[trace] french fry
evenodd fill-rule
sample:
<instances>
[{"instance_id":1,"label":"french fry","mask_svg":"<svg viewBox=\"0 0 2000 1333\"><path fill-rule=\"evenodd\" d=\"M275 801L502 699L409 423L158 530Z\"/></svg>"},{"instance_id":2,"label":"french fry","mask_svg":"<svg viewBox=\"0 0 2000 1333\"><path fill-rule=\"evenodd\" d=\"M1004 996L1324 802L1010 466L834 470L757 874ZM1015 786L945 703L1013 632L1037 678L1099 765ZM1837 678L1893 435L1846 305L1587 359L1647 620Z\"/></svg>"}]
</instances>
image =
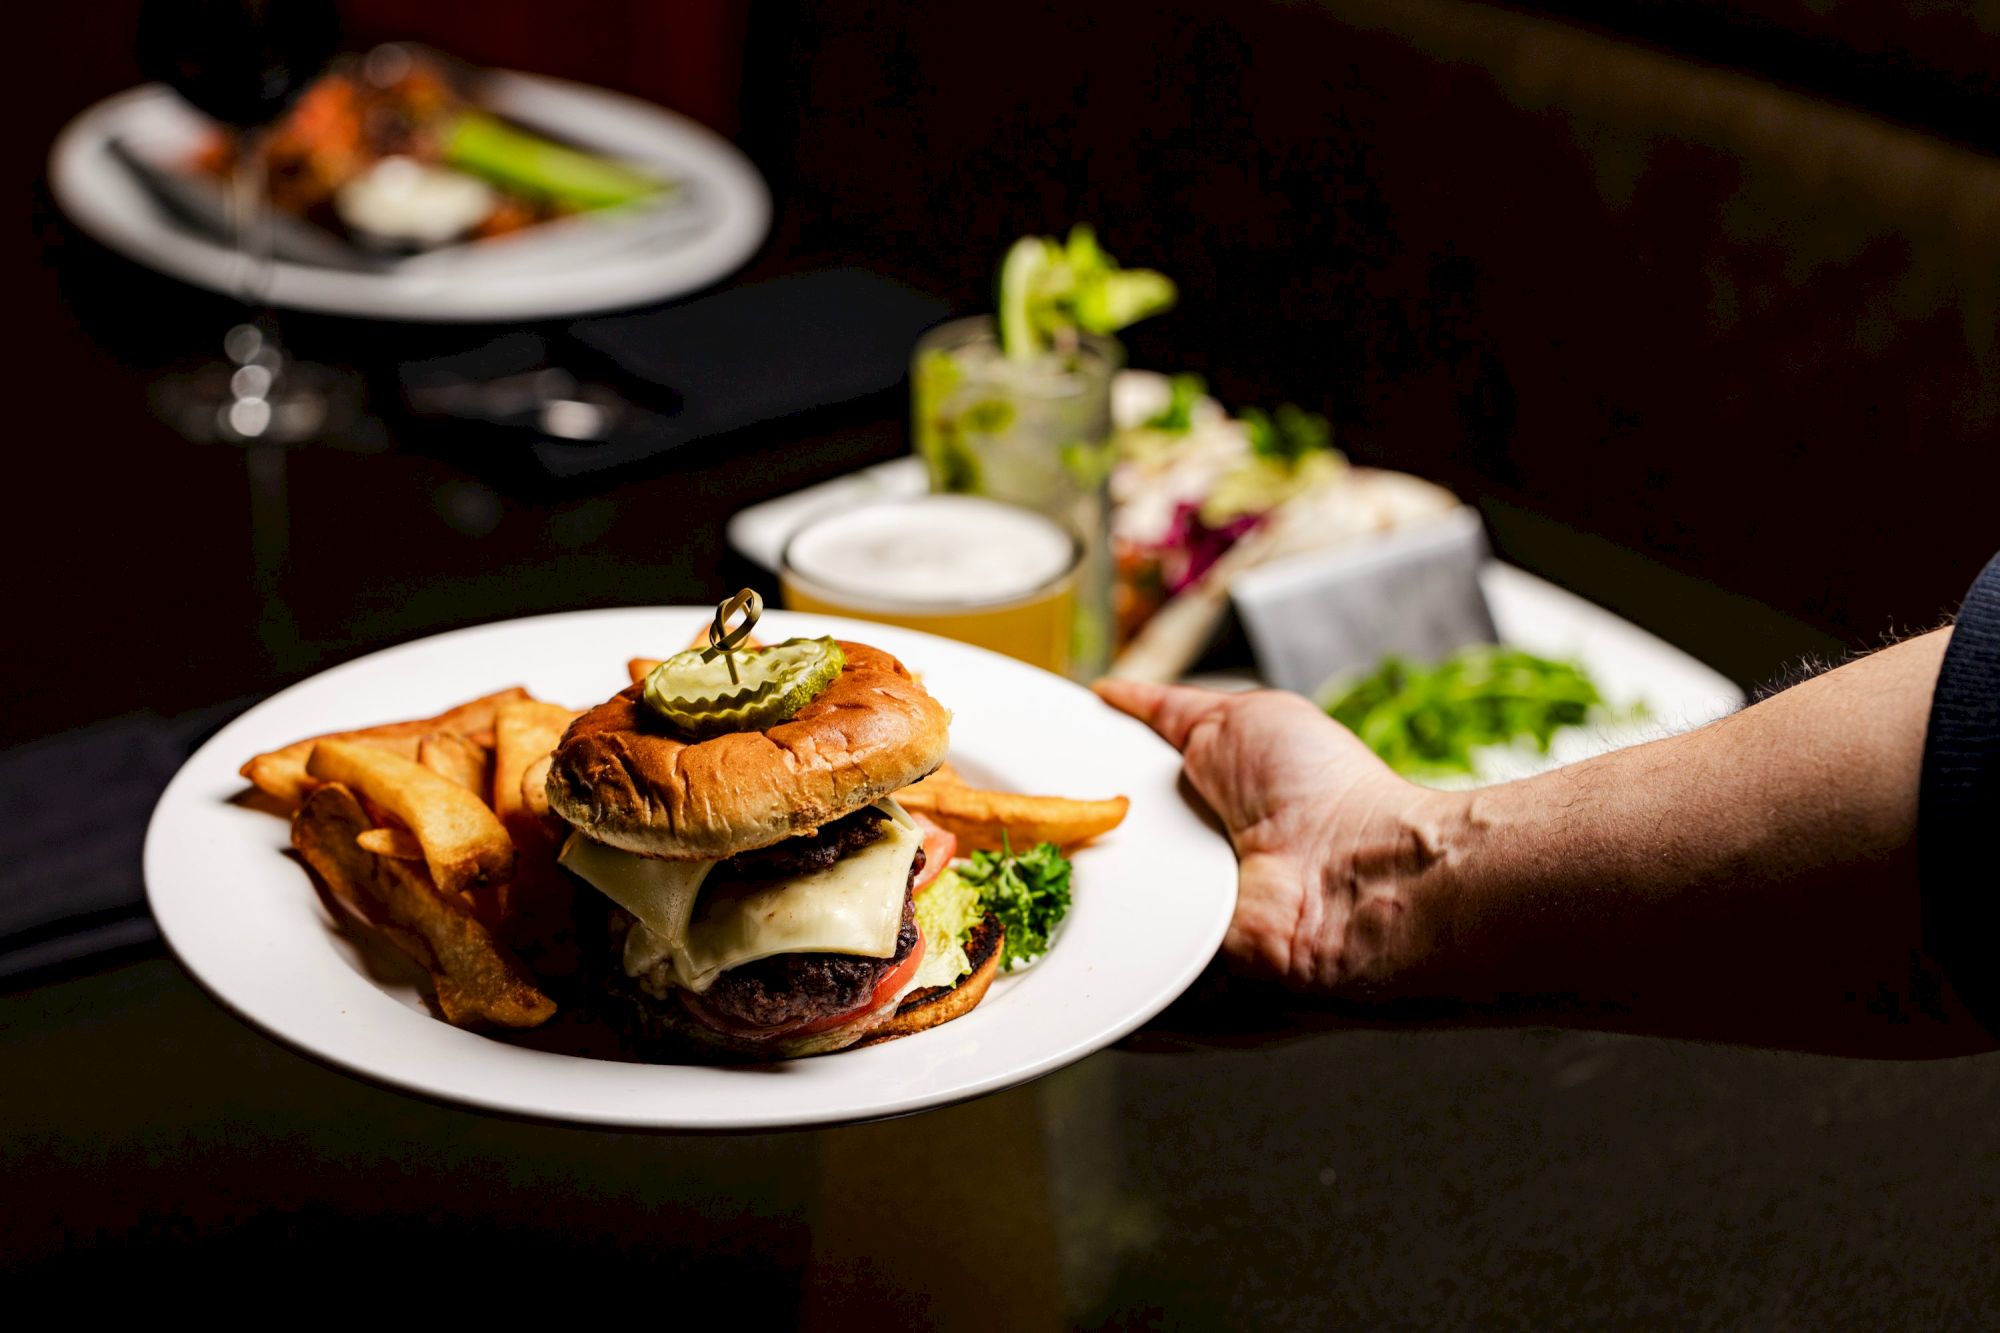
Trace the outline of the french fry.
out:
<instances>
[{"instance_id":1,"label":"french fry","mask_svg":"<svg viewBox=\"0 0 2000 1333\"><path fill-rule=\"evenodd\" d=\"M374 854L400 860L423 861L423 850L421 844L412 833L405 829L390 827L374 827L357 835L356 842L361 848Z\"/></svg>"},{"instance_id":2,"label":"french fry","mask_svg":"<svg viewBox=\"0 0 2000 1333\"><path fill-rule=\"evenodd\" d=\"M327 793L318 802L309 797L290 817L292 844L332 896L350 916L383 932L406 954L428 967L433 959L427 944L390 920L380 897L372 888L375 855L361 846L361 840L374 832L367 814L350 791L335 784L322 784L314 791Z\"/></svg>"},{"instance_id":3,"label":"french fry","mask_svg":"<svg viewBox=\"0 0 2000 1333\"><path fill-rule=\"evenodd\" d=\"M546 820L553 816L547 794L547 779L552 766L552 753L529 765L522 775L521 788L522 809L533 814L536 818Z\"/></svg>"},{"instance_id":4,"label":"french fry","mask_svg":"<svg viewBox=\"0 0 2000 1333\"><path fill-rule=\"evenodd\" d=\"M523 776L528 767L551 754L578 713L560 706L530 699L506 703L497 710L495 726L495 763L492 782L492 806L511 833L523 806Z\"/></svg>"},{"instance_id":5,"label":"french fry","mask_svg":"<svg viewBox=\"0 0 2000 1333\"><path fill-rule=\"evenodd\" d=\"M935 776L895 793L895 799L908 811L921 814L958 837L961 848L972 850L1000 850L1004 844L1020 850L1045 841L1066 848L1105 834L1121 823L1129 807L1129 799L1121 796L1107 800L1083 800L992 791L953 781L940 781Z\"/></svg>"},{"instance_id":6,"label":"french fry","mask_svg":"<svg viewBox=\"0 0 2000 1333\"><path fill-rule=\"evenodd\" d=\"M354 845L379 857L387 857L393 861L423 861L425 848L408 829L367 829L354 836Z\"/></svg>"},{"instance_id":7,"label":"french fry","mask_svg":"<svg viewBox=\"0 0 2000 1333\"><path fill-rule=\"evenodd\" d=\"M528 698L526 690L515 687L470 701L431 718L386 724L309 738L251 758L239 770L245 779L289 810L296 808L316 783L307 772L307 762L315 745L324 740L360 741L415 761L422 736L435 731L454 732L477 738L481 732L487 733L485 744L490 744L495 711L502 701Z\"/></svg>"},{"instance_id":8,"label":"french fry","mask_svg":"<svg viewBox=\"0 0 2000 1333\"><path fill-rule=\"evenodd\" d=\"M338 782L409 829L421 844L432 879L448 894L499 885L511 878L515 859L514 847L499 819L480 797L411 760L360 741L328 740L317 743L307 763L307 774L323 782Z\"/></svg>"},{"instance_id":9,"label":"french fry","mask_svg":"<svg viewBox=\"0 0 2000 1333\"><path fill-rule=\"evenodd\" d=\"M570 937L572 885L556 866L562 835L548 812L546 796L538 791L539 803L530 803L526 773L539 769L545 782L550 755L577 714L557 705L529 700L506 703L497 712L493 805L517 850L516 872L503 897L502 935L534 958L541 969L563 970L561 959L575 950L559 948L559 941Z\"/></svg>"},{"instance_id":10,"label":"french fry","mask_svg":"<svg viewBox=\"0 0 2000 1333\"><path fill-rule=\"evenodd\" d=\"M463 907L438 890L418 865L373 854L362 847L361 839L371 831L359 802L343 784L328 782L309 794L292 821L292 843L340 904L353 915L374 926L431 973L438 1004L446 1020L459 1027L536 1027L554 1015L556 1005L535 986L524 966Z\"/></svg>"},{"instance_id":11,"label":"french fry","mask_svg":"<svg viewBox=\"0 0 2000 1333\"><path fill-rule=\"evenodd\" d=\"M495 748L489 744L482 744L460 733L441 731L426 734L419 741L417 760L422 766L483 798L490 787ZM516 701L508 701L501 708L513 706Z\"/></svg>"}]
</instances>

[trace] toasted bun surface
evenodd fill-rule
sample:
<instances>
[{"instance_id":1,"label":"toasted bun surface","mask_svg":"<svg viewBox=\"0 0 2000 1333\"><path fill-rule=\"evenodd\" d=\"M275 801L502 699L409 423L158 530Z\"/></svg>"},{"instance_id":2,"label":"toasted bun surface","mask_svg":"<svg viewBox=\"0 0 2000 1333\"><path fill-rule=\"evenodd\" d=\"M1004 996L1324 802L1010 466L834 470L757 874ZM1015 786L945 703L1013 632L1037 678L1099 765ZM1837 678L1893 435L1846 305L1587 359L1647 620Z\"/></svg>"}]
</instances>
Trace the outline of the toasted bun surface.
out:
<instances>
[{"instance_id":1,"label":"toasted bun surface","mask_svg":"<svg viewBox=\"0 0 2000 1333\"><path fill-rule=\"evenodd\" d=\"M797 836L882 798L932 772L946 756L948 714L893 656L867 645L841 641L847 665L824 691L791 719L765 731L730 733L695 742L680 738L644 706L636 684L573 722L553 755L546 790L552 809L592 839L638 854L669 859L721 859Z\"/></svg>"}]
</instances>

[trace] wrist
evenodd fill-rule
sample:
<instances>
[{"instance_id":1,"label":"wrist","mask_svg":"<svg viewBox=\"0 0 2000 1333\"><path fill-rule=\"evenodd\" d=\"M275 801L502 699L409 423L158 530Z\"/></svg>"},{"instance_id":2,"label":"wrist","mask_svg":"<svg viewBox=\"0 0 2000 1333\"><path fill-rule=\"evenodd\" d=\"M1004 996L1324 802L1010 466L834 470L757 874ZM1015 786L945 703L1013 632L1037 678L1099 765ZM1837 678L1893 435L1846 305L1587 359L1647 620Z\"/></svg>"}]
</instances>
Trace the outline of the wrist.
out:
<instances>
[{"instance_id":1,"label":"wrist","mask_svg":"<svg viewBox=\"0 0 2000 1333\"><path fill-rule=\"evenodd\" d=\"M1452 922L1464 867L1478 831L1470 793L1434 791L1398 781L1401 791L1373 803L1370 816L1360 829L1334 830L1319 897L1326 906L1315 986L1335 998L1369 1001L1443 998L1439 984L1458 967Z\"/></svg>"},{"instance_id":2,"label":"wrist","mask_svg":"<svg viewBox=\"0 0 2000 1333\"><path fill-rule=\"evenodd\" d=\"M1565 836L1568 827L1597 817L1590 789L1572 768L1464 792L1442 794L1432 813L1437 852L1409 888L1413 916L1420 923L1401 972L1401 994L1470 1017L1576 1014L1580 1005L1602 1003L1603 951L1613 943L1608 936L1578 946L1568 927L1577 909L1576 885L1602 886L1621 879L1621 867L1604 859L1601 846Z\"/></svg>"},{"instance_id":3,"label":"wrist","mask_svg":"<svg viewBox=\"0 0 2000 1333\"><path fill-rule=\"evenodd\" d=\"M1399 994L1407 998L1457 1006L1478 1000L1491 990L1494 939L1467 925L1477 916L1480 878L1493 870L1496 857L1496 787L1466 791L1432 792L1424 811L1428 855L1413 871L1407 890L1412 921L1407 950L1401 961Z\"/></svg>"}]
</instances>

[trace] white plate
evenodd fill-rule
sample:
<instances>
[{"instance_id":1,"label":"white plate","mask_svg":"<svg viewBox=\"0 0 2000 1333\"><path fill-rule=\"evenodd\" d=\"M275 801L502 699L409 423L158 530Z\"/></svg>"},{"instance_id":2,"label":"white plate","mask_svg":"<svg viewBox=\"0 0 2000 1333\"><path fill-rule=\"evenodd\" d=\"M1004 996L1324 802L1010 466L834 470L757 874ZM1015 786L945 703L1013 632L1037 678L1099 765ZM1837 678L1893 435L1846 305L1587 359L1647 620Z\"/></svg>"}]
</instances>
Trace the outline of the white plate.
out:
<instances>
[{"instance_id":1,"label":"white plate","mask_svg":"<svg viewBox=\"0 0 2000 1333\"><path fill-rule=\"evenodd\" d=\"M356 316L425 322L552 318L661 300L706 286L731 273L754 253L768 231L771 200L757 171L733 145L685 117L629 97L538 75L493 70L482 76L481 101L498 111L626 160L658 168L684 185L683 200L668 211L639 210L627 217L592 217L536 228L517 237L435 252L381 273L345 271L281 261L275 265L267 300L274 306ZM231 248L178 223L163 211L109 147L115 135L154 163L185 160L207 131L207 123L162 86L148 84L100 102L69 123L51 150L50 175L55 199L90 236L127 257L197 286L233 294L240 263Z\"/></svg>"},{"instance_id":2,"label":"white plate","mask_svg":"<svg viewBox=\"0 0 2000 1333\"><path fill-rule=\"evenodd\" d=\"M434 713L462 700L519 682L541 697L585 707L624 687L627 658L680 647L713 612L680 608L590 611L512 621L445 634L367 656L297 684L247 712L202 747L168 786L150 823L143 861L150 904L169 946L207 989L256 1026L322 1060L397 1088L495 1111L569 1122L679 1130L756 1130L860 1120L922 1110L1008 1087L1053 1071L1120 1039L1162 1009L1194 979L1218 947L1234 905L1236 869L1228 843L1196 815L1177 789L1178 757L1148 731L1065 680L983 650L917 633L825 617L771 611L758 628L778 636L834 634L874 643L901 658L952 711L952 759L976 779L1021 790L1132 798L1131 814L1117 831L1075 855L1075 903L1048 956L1022 974L1001 978L969 1016L905 1039L813 1059L749 1068L649 1065L550 1053L455 1029L428 1014L408 972L361 955L323 907L304 870L288 857L285 821L231 802L245 787L236 770L247 757L308 735Z\"/></svg>"}]
</instances>

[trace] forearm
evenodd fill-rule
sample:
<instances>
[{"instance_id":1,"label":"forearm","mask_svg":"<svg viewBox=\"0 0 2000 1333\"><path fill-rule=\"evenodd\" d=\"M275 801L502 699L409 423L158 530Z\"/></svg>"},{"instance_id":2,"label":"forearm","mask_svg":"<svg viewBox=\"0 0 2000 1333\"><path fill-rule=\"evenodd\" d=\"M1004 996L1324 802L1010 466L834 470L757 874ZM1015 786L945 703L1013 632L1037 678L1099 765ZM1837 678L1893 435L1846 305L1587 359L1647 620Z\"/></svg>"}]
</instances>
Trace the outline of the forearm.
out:
<instances>
[{"instance_id":1,"label":"forearm","mask_svg":"<svg viewBox=\"0 0 2000 1333\"><path fill-rule=\"evenodd\" d=\"M1515 783L1425 803L1413 834L1408 923L1393 988L1404 995L1457 996L1479 1012L1630 1030L1877 1054L1940 1054L1990 1048L1989 1038L1957 1006L1922 956L1915 842L1919 777L1928 705L1948 633L1940 630L1817 678L1714 725Z\"/></svg>"}]
</instances>

